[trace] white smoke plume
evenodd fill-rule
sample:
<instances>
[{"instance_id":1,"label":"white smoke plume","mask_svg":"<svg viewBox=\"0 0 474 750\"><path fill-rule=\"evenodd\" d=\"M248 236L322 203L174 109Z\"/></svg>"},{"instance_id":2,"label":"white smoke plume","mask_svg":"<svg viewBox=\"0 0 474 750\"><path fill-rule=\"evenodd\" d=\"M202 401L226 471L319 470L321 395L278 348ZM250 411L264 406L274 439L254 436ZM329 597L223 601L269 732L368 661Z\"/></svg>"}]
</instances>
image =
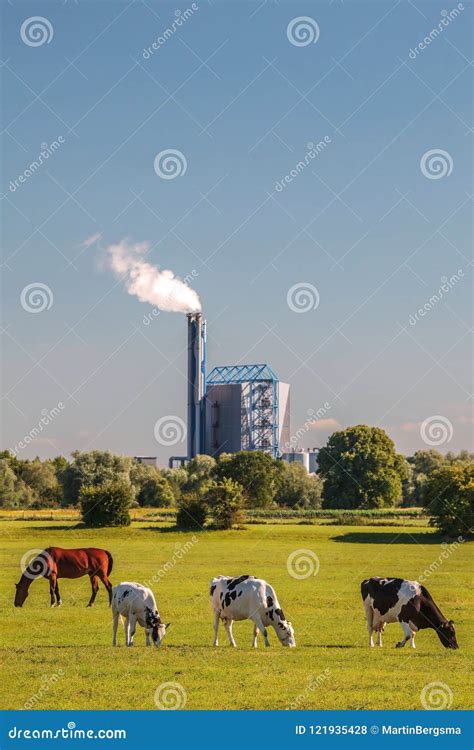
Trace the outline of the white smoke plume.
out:
<instances>
[{"instance_id":1,"label":"white smoke plume","mask_svg":"<svg viewBox=\"0 0 474 750\"><path fill-rule=\"evenodd\" d=\"M112 244L106 248L109 264L116 276L123 280L128 293L135 296L142 302L148 302L163 311L188 313L201 311L201 305L198 294L170 270L161 270L144 259L150 249L150 242L131 243L127 239L123 239L117 244Z\"/></svg>"}]
</instances>

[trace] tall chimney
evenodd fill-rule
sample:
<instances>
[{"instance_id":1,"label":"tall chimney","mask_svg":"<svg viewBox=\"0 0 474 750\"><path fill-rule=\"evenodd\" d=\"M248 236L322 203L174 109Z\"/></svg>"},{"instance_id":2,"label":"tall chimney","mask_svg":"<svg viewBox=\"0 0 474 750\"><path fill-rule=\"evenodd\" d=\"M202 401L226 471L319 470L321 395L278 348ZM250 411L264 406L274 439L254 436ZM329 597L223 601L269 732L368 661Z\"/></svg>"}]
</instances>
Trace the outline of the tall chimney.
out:
<instances>
[{"instance_id":1,"label":"tall chimney","mask_svg":"<svg viewBox=\"0 0 474 750\"><path fill-rule=\"evenodd\" d=\"M187 455L190 459L203 451L203 402L205 382L205 323L202 319L202 313L191 313L187 314L188 322L188 400L187 407L188 411L187 428Z\"/></svg>"}]
</instances>

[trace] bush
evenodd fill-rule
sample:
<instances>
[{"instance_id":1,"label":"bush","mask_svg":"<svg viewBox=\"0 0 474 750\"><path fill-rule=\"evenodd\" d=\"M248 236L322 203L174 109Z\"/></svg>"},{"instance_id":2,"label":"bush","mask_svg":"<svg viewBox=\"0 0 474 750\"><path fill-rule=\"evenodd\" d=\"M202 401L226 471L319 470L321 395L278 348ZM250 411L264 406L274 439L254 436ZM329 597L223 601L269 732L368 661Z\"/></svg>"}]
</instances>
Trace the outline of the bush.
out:
<instances>
[{"instance_id":1,"label":"bush","mask_svg":"<svg viewBox=\"0 0 474 750\"><path fill-rule=\"evenodd\" d=\"M183 495L181 502L179 504L176 519L176 524L179 529L184 530L203 530L207 519L208 511L207 505L202 495L198 492L190 492Z\"/></svg>"},{"instance_id":2,"label":"bush","mask_svg":"<svg viewBox=\"0 0 474 750\"><path fill-rule=\"evenodd\" d=\"M128 526L131 522L129 510L134 497L131 485L123 480L108 481L96 486L86 486L82 487L79 498L83 521L86 526L93 527L116 526Z\"/></svg>"},{"instance_id":3,"label":"bush","mask_svg":"<svg viewBox=\"0 0 474 750\"><path fill-rule=\"evenodd\" d=\"M324 481L322 495L324 508L344 509L393 507L401 500L402 480L407 478L404 459L396 454L394 443L382 429L363 425L358 425L332 434L324 448L320 450L318 457L319 473Z\"/></svg>"},{"instance_id":4,"label":"bush","mask_svg":"<svg viewBox=\"0 0 474 750\"><path fill-rule=\"evenodd\" d=\"M474 462L446 464L435 471L427 478L424 488L424 499L427 510L431 517L430 525L434 526L442 533L450 537L461 536L465 538L474 536Z\"/></svg>"},{"instance_id":5,"label":"bush","mask_svg":"<svg viewBox=\"0 0 474 750\"><path fill-rule=\"evenodd\" d=\"M213 518L213 524L215 529L230 529L234 526L244 521L244 514L243 510L245 504L242 485L230 479L222 479L224 480L214 482L209 488L207 494L207 502Z\"/></svg>"}]
</instances>

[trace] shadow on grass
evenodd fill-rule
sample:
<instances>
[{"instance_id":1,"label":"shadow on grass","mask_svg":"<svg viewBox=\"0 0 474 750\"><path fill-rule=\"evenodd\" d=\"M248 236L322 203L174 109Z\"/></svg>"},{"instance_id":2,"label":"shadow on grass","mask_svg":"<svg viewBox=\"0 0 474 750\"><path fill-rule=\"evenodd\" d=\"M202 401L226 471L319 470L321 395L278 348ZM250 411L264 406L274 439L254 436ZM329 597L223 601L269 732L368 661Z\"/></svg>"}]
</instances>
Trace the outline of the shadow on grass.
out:
<instances>
[{"instance_id":1,"label":"shadow on grass","mask_svg":"<svg viewBox=\"0 0 474 750\"><path fill-rule=\"evenodd\" d=\"M439 545L444 539L441 535L431 532L420 533L396 532L378 532L368 531L366 532L350 532L337 536L332 537L332 541L339 542L369 544L434 544Z\"/></svg>"}]
</instances>

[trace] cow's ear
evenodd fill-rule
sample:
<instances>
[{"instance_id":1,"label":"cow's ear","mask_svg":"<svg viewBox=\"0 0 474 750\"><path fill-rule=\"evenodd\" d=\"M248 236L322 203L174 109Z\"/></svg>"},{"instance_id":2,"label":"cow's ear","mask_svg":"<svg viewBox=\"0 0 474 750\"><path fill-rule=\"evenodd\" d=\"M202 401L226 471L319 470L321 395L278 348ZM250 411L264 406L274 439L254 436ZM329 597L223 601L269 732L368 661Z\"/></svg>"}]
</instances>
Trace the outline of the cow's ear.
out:
<instances>
[{"instance_id":1,"label":"cow's ear","mask_svg":"<svg viewBox=\"0 0 474 750\"><path fill-rule=\"evenodd\" d=\"M450 625L454 625L454 621L452 620L449 621Z\"/></svg>"}]
</instances>

